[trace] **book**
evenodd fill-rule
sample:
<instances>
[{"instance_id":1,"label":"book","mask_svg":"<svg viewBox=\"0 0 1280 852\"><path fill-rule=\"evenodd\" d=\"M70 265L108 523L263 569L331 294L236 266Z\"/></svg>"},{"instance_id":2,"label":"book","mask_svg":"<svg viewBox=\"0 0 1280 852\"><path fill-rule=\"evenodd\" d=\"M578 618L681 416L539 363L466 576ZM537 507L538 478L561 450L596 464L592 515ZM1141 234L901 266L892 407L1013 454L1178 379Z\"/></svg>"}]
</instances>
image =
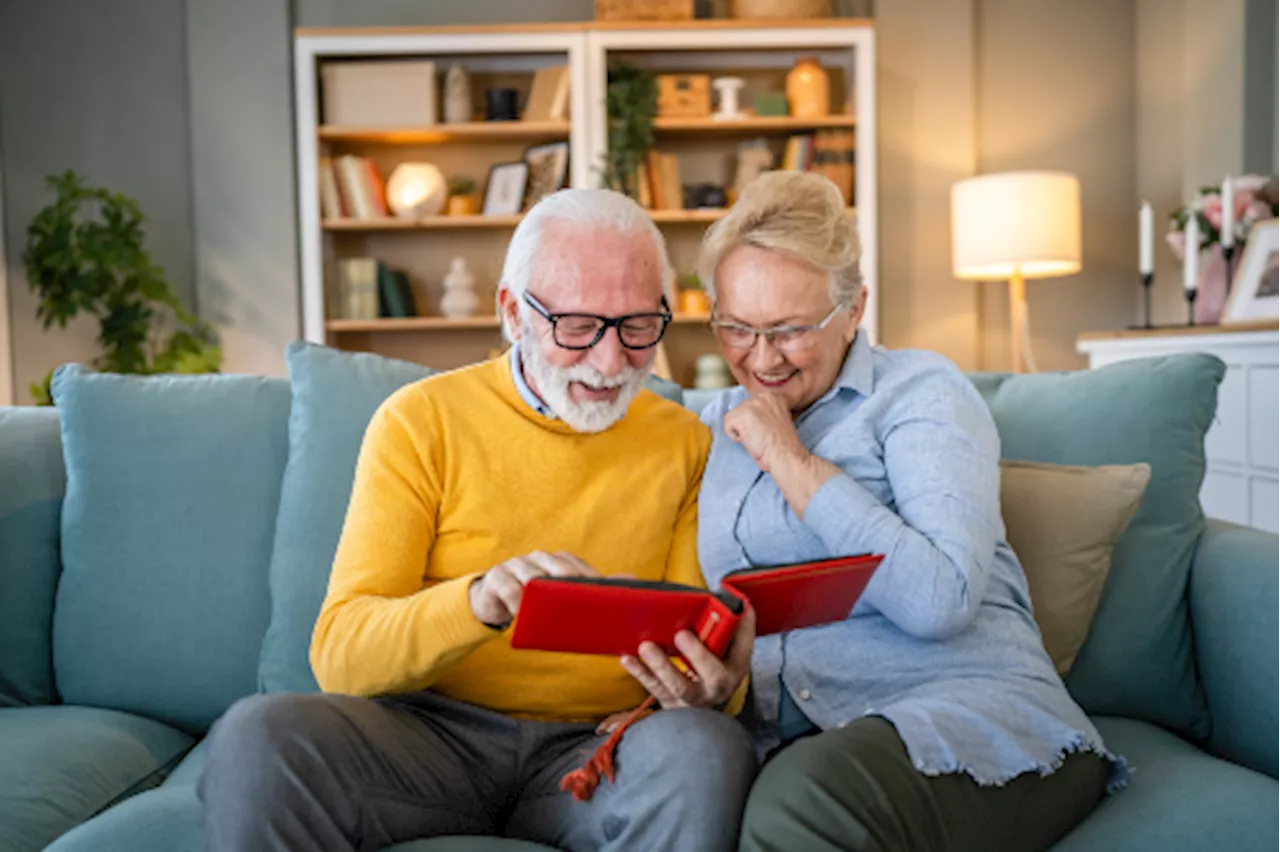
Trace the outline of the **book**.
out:
<instances>
[{"instance_id":1,"label":"book","mask_svg":"<svg viewBox=\"0 0 1280 852\"><path fill-rule=\"evenodd\" d=\"M676 583L615 578L537 578L527 583L511 635L511 647L521 649L608 655L636 654L642 641L653 641L671 657L680 657L673 638L682 630L691 630L715 653L723 656L748 606L756 611L756 635L768 635L846 619L884 557L873 553L795 564L755 567L729 573L722 581L720 593Z\"/></svg>"},{"instance_id":2,"label":"book","mask_svg":"<svg viewBox=\"0 0 1280 852\"><path fill-rule=\"evenodd\" d=\"M521 118L525 121L563 120L567 115L570 79L567 65L539 68L534 74L532 86Z\"/></svg>"},{"instance_id":3,"label":"book","mask_svg":"<svg viewBox=\"0 0 1280 852\"><path fill-rule=\"evenodd\" d=\"M393 318L412 317L417 315L412 292L407 276L404 272L391 269L379 261L377 271L379 302L379 316Z\"/></svg>"},{"instance_id":4,"label":"book","mask_svg":"<svg viewBox=\"0 0 1280 852\"><path fill-rule=\"evenodd\" d=\"M338 283L340 311L341 319L376 320L379 315L378 264L375 259L369 257L343 258L338 264Z\"/></svg>"}]
</instances>

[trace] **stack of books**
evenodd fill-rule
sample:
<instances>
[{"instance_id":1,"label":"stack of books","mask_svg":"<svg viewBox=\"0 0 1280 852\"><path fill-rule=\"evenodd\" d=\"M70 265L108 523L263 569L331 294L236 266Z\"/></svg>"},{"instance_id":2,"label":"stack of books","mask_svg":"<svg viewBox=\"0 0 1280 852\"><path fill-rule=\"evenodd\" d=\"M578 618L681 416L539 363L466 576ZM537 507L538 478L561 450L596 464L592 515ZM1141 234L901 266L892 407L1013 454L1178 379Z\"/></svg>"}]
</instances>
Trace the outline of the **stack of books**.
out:
<instances>
[{"instance_id":1,"label":"stack of books","mask_svg":"<svg viewBox=\"0 0 1280 852\"><path fill-rule=\"evenodd\" d=\"M336 298L332 302L340 319L368 320L391 317L412 317L418 314L411 286L405 272L390 268L370 256L339 259L336 268Z\"/></svg>"},{"instance_id":2,"label":"stack of books","mask_svg":"<svg viewBox=\"0 0 1280 852\"><path fill-rule=\"evenodd\" d=\"M335 159L321 158L319 162L320 177L319 182L322 217L326 219L341 219L346 218L364 220L383 218L390 215L386 202L384 183L375 164L368 158L345 155Z\"/></svg>"},{"instance_id":3,"label":"stack of books","mask_svg":"<svg viewBox=\"0 0 1280 852\"><path fill-rule=\"evenodd\" d=\"M839 188L847 205L852 205L853 199L855 164L855 136L852 130L822 130L812 134L792 135L787 141L781 166L782 170L813 171L829 179Z\"/></svg>"}]
</instances>

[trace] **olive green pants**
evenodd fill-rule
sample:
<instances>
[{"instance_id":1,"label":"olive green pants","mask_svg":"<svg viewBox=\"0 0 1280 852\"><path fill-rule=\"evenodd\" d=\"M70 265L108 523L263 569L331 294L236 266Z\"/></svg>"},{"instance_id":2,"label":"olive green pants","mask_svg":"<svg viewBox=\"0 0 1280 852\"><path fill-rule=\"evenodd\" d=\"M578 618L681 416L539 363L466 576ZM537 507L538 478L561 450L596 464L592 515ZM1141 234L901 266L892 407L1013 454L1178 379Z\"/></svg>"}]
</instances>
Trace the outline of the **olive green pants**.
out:
<instances>
[{"instance_id":1,"label":"olive green pants","mask_svg":"<svg viewBox=\"0 0 1280 852\"><path fill-rule=\"evenodd\" d=\"M1031 852L1048 848L1088 815L1105 793L1108 766L1100 756L1089 753L1072 754L1057 771L1045 778L1032 771L999 786L980 786L965 773L929 777L916 771L893 725L880 717L865 717L838 729L799 739L775 754L763 768L748 799L739 849L754 852L939 852Z\"/></svg>"}]
</instances>

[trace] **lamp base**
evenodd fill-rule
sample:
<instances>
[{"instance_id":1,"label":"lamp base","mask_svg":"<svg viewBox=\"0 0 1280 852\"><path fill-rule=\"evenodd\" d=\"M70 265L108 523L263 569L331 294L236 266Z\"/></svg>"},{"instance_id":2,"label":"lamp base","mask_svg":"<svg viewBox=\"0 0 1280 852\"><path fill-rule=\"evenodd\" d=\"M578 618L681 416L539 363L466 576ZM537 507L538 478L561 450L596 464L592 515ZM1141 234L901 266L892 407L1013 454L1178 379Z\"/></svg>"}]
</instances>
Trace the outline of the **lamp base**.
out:
<instances>
[{"instance_id":1,"label":"lamp base","mask_svg":"<svg viewBox=\"0 0 1280 852\"><path fill-rule=\"evenodd\" d=\"M1010 307L1010 336L1011 372L1015 373L1038 372L1031 350L1030 334L1025 291L1025 278L1018 269L1009 280Z\"/></svg>"}]
</instances>

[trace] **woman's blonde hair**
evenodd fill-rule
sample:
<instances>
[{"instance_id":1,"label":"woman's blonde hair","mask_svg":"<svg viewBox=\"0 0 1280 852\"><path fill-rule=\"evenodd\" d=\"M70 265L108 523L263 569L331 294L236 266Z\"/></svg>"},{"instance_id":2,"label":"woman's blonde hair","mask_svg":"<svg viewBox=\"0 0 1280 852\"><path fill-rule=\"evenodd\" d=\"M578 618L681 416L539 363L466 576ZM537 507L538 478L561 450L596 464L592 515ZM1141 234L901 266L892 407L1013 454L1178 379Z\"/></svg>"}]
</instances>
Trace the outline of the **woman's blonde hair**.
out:
<instances>
[{"instance_id":1,"label":"woman's blonde hair","mask_svg":"<svg viewBox=\"0 0 1280 852\"><path fill-rule=\"evenodd\" d=\"M860 247L856 231L839 189L830 181L816 174L787 171L764 172L746 186L728 214L709 229L701 245L698 262L698 274L708 295L715 302L715 272L721 261L735 247L746 244L791 256L828 274L832 305L850 304L859 294L863 283L859 269Z\"/></svg>"}]
</instances>

